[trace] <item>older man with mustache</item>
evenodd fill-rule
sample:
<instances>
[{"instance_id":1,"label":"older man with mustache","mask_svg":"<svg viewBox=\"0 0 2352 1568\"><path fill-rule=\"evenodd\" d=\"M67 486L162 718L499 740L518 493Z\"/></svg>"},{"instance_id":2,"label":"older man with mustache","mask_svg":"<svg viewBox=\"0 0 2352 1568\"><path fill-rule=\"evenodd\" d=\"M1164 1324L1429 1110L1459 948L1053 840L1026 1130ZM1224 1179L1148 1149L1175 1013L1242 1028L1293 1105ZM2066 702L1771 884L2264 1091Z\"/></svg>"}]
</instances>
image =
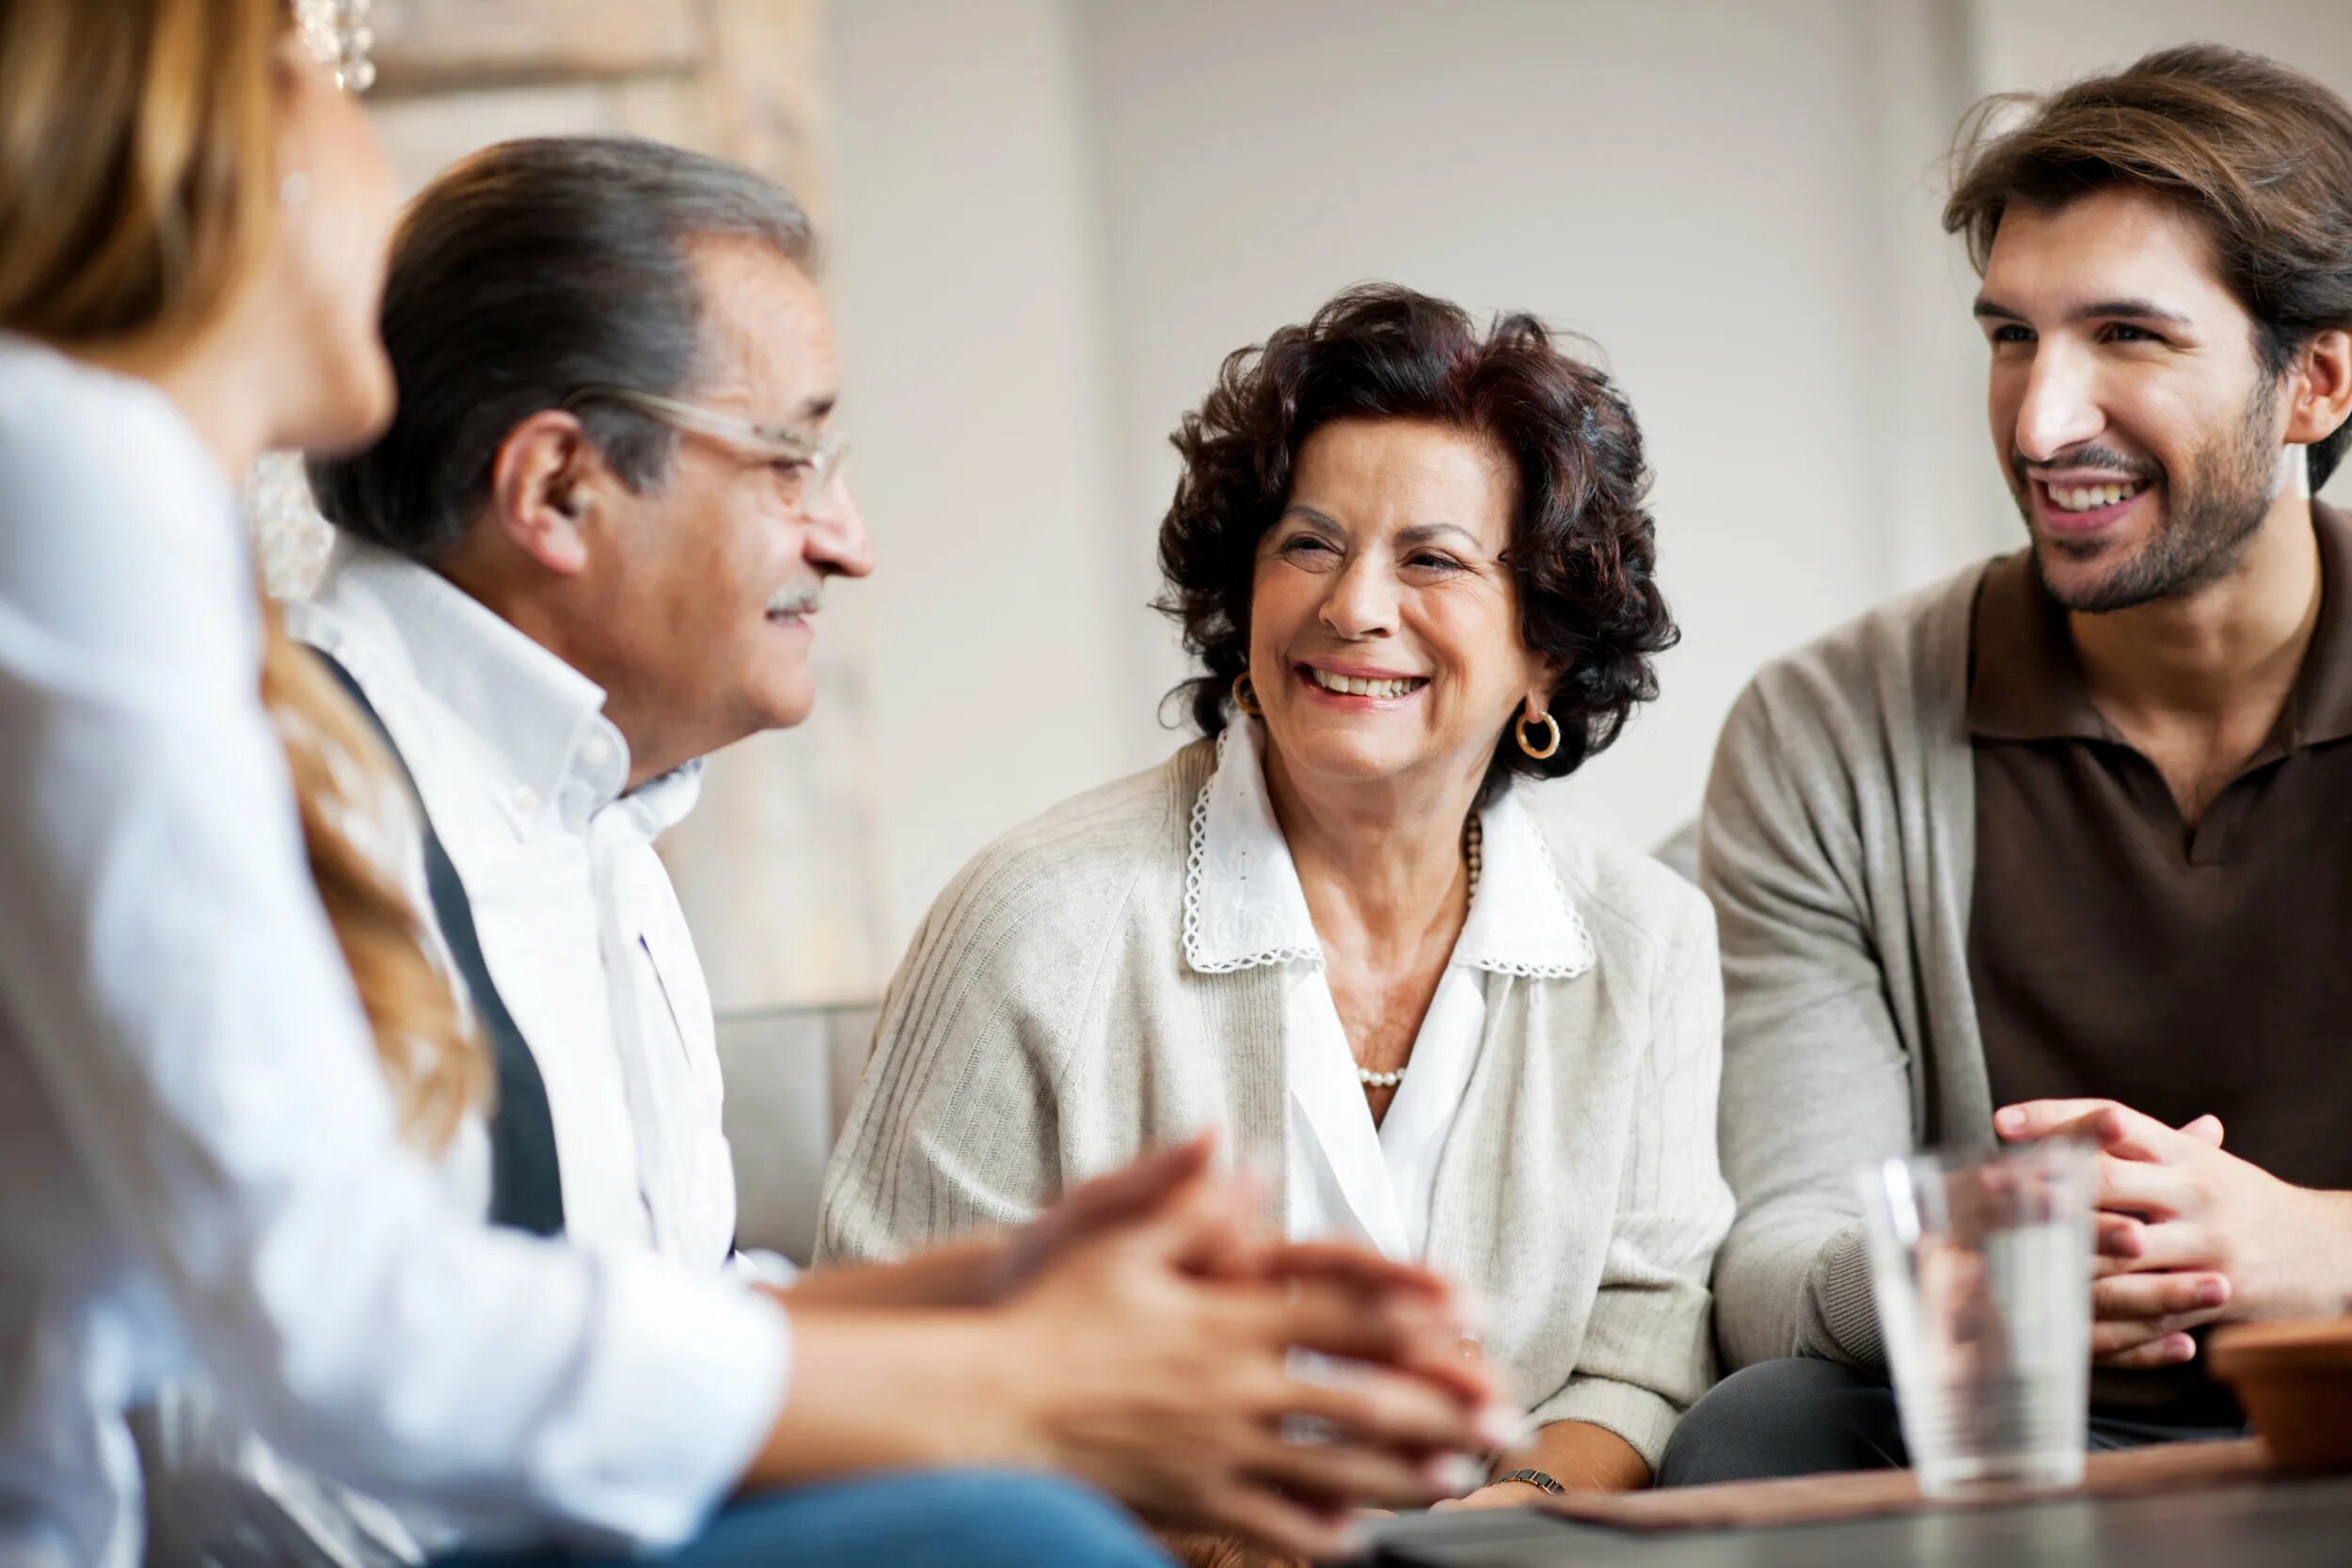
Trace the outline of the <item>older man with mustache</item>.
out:
<instances>
[{"instance_id":1,"label":"older man with mustache","mask_svg":"<svg viewBox=\"0 0 2352 1568\"><path fill-rule=\"evenodd\" d=\"M418 786L433 917L493 1050L499 1080L486 1152L462 1140L437 1167L453 1208L565 1241L621 1268L651 1252L693 1273L740 1264L712 1017L691 941L651 840L692 806L700 757L755 733L799 724L813 705L812 619L829 579L868 572L867 534L840 481L832 328L808 269L808 224L788 194L739 166L644 140L561 137L498 145L444 172L410 208L394 241L380 321L402 406L373 447L312 468L323 509L343 535L324 586L287 619L377 723ZM1147 1563L1160 1556L1094 1489L1165 1522L1228 1527L1301 1553L1328 1554L1346 1539L1350 1502L1417 1503L1442 1493L1441 1460L1514 1429L1481 1366L1461 1356L1462 1307L1440 1279L1361 1249L1284 1245L1196 1138L1067 1194L1032 1227L956 1240L894 1263L746 1282L787 1308L782 1375L740 1346L741 1386L779 1421L755 1458L724 1454L763 1496L723 1512L672 1561ZM151 1565L255 1560L376 1567L473 1560L516 1532L494 1509L447 1516L354 1494L266 1450L199 1386L159 1419L149 1491ZM1289 1371L1297 1349L1347 1353L1369 1379L1342 1389ZM1325 1419L1330 1442L1285 1447L1280 1423L1301 1414ZM548 1562L607 1553L612 1542L565 1540ZM887 1371L858 1370L861 1346L886 1359ZM1073 1329L1101 1336L1090 1365ZM723 1409L703 1430L725 1443Z\"/></svg>"}]
</instances>

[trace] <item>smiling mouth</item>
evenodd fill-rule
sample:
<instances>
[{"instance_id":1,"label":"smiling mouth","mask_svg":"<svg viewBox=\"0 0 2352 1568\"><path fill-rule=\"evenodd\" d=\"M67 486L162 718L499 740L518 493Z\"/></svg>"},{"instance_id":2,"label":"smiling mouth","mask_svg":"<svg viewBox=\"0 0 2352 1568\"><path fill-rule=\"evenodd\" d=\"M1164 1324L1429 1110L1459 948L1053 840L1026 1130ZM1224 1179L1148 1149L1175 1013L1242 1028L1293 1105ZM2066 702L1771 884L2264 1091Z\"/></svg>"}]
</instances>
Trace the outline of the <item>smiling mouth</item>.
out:
<instances>
[{"instance_id":1,"label":"smiling mouth","mask_svg":"<svg viewBox=\"0 0 2352 1568\"><path fill-rule=\"evenodd\" d=\"M1300 665L1299 672L1310 683L1324 690L1338 695L1393 699L1409 695L1429 684L1427 677L1412 676L1387 678L1373 678L1340 675L1310 665Z\"/></svg>"},{"instance_id":2,"label":"smiling mouth","mask_svg":"<svg viewBox=\"0 0 2352 1568\"><path fill-rule=\"evenodd\" d=\"M2090 514L2120 505L2137 497L2148 487L2147 480L2134 480L2089 485L2058 485L2037 481L2037 484L2054 513L2064 515Z\"/></svg>"},{"instance_id":3,"label":"smiling mouth","mask_svg":"<svg viewBox=\"0 0 2352 1568\"><path fill-rule=\"evenodd\" d=\"M803 591L777 594L769 601L765 610L766 618L771 624L788 626L801 625L819 608L819 597Z\"/></svg>"}]
</instances>

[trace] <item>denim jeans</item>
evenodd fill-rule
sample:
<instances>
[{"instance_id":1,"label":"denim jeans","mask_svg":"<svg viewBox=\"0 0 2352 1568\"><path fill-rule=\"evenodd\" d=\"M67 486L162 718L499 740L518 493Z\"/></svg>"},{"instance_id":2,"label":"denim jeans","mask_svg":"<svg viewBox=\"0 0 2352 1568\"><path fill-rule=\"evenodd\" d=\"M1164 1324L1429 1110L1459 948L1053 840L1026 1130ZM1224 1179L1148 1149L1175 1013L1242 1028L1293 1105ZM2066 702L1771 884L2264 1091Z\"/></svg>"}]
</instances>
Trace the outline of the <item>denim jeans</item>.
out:
<instances>
[{"instance_id":1,"label":"denim jeans","mask_svg":"<svg viewBox=\"0 0 2352 1568\"><path fill-rule=\"evenodd\" d=\"M732 1505L715 1515L701 1535L672 1551L650 1559L586 1556L541 1547L509 1552L467 1552L437 1560L432 1568L1168 1568L1168 1560L1122 1511L1105 1499L1071 1482L1041 1475L958 1471L880 1476L777 1493Z\"/></svg>"}]
</instances>

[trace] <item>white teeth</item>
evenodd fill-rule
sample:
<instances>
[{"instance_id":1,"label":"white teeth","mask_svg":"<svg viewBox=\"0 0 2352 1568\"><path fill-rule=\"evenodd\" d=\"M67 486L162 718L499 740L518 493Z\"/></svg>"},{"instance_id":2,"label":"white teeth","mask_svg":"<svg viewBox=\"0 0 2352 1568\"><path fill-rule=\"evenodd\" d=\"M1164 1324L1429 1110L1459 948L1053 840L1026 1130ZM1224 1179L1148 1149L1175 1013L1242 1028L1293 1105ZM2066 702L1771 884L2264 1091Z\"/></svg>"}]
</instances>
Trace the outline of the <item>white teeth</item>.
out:
<instances>
[{"instance_id":1,"label":"white teeth","mask_svg":"<svg viewBox=\"0 0 2352 1568\"><path fill-rule=\"evenodd\" d=\"M1309 666L1309 677L1320 687L1335 693L1385 698L1403 697L1426 683L1424 678L1370 679L1340 675Z\"/></svg>"},{"instance_id":2,"label":"white teeth","mask_svg":"<svg viewBox=\"0 0 2352 1568\"><path fill-rule=\"evenodd\" d=\"M2138 493L2145 486L2139 482L2085 486L2047 486L2047 492L2054 505L2062 511L2084 512L2115 504Z\"/></svg>"}]
</instances>

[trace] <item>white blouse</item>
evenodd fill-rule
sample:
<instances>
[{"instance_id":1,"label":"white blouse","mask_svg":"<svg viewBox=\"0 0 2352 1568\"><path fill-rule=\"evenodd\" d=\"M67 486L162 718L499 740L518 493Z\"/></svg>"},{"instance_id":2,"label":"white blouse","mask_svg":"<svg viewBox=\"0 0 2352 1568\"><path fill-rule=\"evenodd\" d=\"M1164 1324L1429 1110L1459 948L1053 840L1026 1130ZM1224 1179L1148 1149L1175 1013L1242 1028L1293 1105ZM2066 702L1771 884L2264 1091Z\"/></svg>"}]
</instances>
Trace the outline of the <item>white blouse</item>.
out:
<instances>
[{"instance_id":1,"label":"white blouse","mask_svg":"<svg viewBox=\"0 0 2352 1568\"><path fill-rule=\"evenodd\" d=\"M262 629L233 492L182 415L149 385L95 372L23 340L0 338L0 1561L130 1566L139 1560L139 1480L122 1413L174 1375L207 1368L264 1435L305 1463L390 1497L456 1504L486 1527L659 1545L680 1540L730 1487L775 1418L789 1360L783 1315L739 1288L652 1257L596 1257L453 1216L433 1171L404 1149L361 1009L306 866L282 750L257 695Z\"/></svg>"},{"instance_id":2,"label":"white blouse","mask_svg":"<svg viewBox=\"0 0 2352 1568\"><path fill-rule=\"evenodd\" d=\"M1487 977L1496 974L1565 978L1584 973L1594 962L1593 944L1522 802L1508 789L1480 814L1484 846L1480 884L1385 1118L1375 1126L1330 989L1322 946L1263 783L1259 721L1230 726L1219 742L1218 765L1195 811L1184 941L1193 968L1210 974L1275 963L1284 970L1284 1036L1286 1069L1286 1229L1295 1240L1345 1238L1362 1241L1393 1259L1416 1260L1425 1256L1437 1169L1477 1060L1487 1021Z\"/></svg>"}]
</instances>

